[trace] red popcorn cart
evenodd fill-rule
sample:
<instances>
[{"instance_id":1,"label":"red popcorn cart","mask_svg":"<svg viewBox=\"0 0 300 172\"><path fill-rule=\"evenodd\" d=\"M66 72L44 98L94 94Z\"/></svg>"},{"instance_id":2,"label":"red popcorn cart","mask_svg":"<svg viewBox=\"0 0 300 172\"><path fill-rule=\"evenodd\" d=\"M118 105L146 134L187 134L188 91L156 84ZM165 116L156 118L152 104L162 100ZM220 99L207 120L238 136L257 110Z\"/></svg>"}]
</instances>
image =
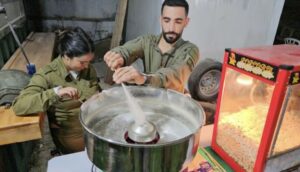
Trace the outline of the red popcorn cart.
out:
<instances>
[{"instance_id":1,"label":"red popcorn cart","mask_svg":"<svg viewBox=\"0 0 300 172\"><path fill-rule=\"evenodd\" d=\"M231 49L227 49L225 53L216 113L211 148L235 171L278 171L299 169L300 163L300 46L294 45L277 45L273 46L268 46L252 48Z\"/></svg>"}]
</instances>

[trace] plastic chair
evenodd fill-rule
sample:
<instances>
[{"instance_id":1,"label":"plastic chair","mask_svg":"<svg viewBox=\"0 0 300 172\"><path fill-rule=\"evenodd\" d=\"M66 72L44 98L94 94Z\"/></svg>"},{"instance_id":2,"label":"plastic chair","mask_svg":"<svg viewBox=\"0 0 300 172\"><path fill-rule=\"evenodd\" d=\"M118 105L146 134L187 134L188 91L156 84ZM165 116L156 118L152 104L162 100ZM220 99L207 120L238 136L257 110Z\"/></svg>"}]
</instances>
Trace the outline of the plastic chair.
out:
<instances>
[{"instance_id":1,"label":"plastic chair","mask_svg":"<svg viewBox=\"0 0 300 172\"><path fill-rule=\"evenodd\" d=\"M293 37L294 37L293 35L295 31L296 30L288 26L282 26L279 33L276 37L276 42L281 43L285 42L284 41L284 38Z\"/></svg>"},{"instance_id":2,"label":"plastic chair","mask_svg":"<svg viewBox=\"0 0 300 172\"><path fill-rule=\"evenodd\" d=\"M300 40L293 38L284 38L284 42L285 44L289 44L300 45Z\"/></svg>"}]
</instances>

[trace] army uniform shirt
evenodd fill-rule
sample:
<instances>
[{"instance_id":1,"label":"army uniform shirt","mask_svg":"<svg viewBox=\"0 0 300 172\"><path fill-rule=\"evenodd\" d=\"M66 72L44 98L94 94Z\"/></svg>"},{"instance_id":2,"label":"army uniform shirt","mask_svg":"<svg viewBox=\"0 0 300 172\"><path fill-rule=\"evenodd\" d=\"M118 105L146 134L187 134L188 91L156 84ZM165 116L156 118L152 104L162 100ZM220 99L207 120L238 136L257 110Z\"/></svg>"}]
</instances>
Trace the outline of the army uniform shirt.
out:
<instances>
[{"instance_id":1,"label":"army uniform shirt","mask_svg":"<svg viewBox=\"0 0 300 172\"><path fill-rule=\"evenodd\" d=\"M137 38L133 40L129 41L122 46L117 47L111 50L114 52L120 53L124 57L125 65L129 65L133 63L137 58L142 58L144 65L144 71L148 77L147 84L156 87L168 88L182 92L184 91L184 87L189 76L192 70L196 64L199 59L199 51L196 45L187 41L185 41L181 38L176 42L172 49L167 52L163 53L160 50L158 46L159 41L162 35L145 35Z\"/></svg>"},{"instance_id":2,"label":"army uniform shirt","mask_svg":"<svg viewBox=\"0 0 300 172\"><path fill-rule=\"evenodd\" d=\"M52 62L44 67L35 74L34 74L29 83L16 99L13 104L13 110L18 115L23 115L32 114L40 112L47 112L50 128L56 128L60 130L53 134L70 137L78 137L82 136L82 128L79 119L80 107L83 101L87 99L99 91L101 91L95 69L90 64L90 67L81 71L76 79L68 72L61 57L58 57ZM53 88L61 86L62 87L73 87L78 89L79 95L79 100L70 99L69 97L59 97L55 92Z\"/></svg>"}]
</instances>

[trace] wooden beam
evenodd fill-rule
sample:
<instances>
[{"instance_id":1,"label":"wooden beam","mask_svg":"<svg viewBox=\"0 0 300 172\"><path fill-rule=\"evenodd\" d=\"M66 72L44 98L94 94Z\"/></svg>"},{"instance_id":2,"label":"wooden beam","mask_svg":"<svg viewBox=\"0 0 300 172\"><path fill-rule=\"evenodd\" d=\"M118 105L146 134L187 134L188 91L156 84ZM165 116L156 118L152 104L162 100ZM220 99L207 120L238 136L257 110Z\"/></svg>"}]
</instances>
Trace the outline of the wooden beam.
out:
<instances>
[{"instance_id":1,"label":"wooden beam","mask_svg":"<svg viewBox=\"0 0 300 172\"><path fill-rule=\"evenodd\" d=\"M113 34L111 42L110 49L120 45L122 39L122 35L124 26L124 22L126 14L127 4L128 4L128 0L119 0L119 2L115 19L115 22ZM111 84L109 85L113 84L112 77L113 73L106 65L106 72L104 80L106 82L104 83Z\"/></svg>"}]
</instances>

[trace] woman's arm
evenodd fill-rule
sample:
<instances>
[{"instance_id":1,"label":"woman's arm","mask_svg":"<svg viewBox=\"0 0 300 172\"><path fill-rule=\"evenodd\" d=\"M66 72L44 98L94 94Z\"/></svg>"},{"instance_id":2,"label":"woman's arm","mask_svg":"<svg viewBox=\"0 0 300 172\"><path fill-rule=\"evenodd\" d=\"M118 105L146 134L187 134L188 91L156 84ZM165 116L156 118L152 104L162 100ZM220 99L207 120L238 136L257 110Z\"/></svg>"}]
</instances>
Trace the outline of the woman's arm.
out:
<instances>
[{"instance_id":1,"label":"woman's arm","mask_svg":"<svg viewBox=\"0 0 300 172\"><path fill-rule=\"evenodd\" d=\"M20 94L15 100L12 107L16 115L24 115L47 111L48 108L59 100L59 96L55 93L53 88L49 88L49 84L46 79L46 76L41 74L36 74L31 78L30 82L27 87L26 86L24 90L22 90Z\"/></svg>"}]
</instances>

